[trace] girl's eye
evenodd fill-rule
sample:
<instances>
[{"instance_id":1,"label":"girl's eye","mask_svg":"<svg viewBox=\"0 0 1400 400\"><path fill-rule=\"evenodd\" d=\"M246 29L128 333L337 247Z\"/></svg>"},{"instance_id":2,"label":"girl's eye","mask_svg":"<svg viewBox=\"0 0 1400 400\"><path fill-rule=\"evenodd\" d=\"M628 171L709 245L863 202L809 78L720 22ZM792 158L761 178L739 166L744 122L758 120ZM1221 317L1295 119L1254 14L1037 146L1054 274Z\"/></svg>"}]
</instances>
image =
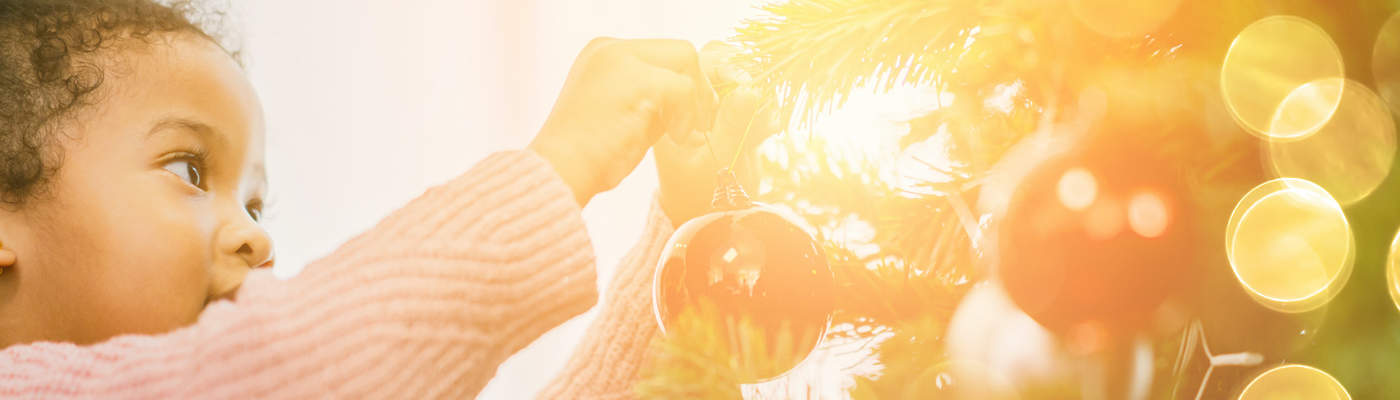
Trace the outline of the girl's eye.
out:
<instances>
[{"instance_id":1,"label":"girl's eye","mask_svg":"<svg viewBox=\"0 0 1400 400\"><path fill-rule=\"evenodd\" d=\"M197 164L191 160L185 159L171 160L163 166L164 169L174 174L196 188L204 189L200 168Z\"/></svg>"}]
</instances>

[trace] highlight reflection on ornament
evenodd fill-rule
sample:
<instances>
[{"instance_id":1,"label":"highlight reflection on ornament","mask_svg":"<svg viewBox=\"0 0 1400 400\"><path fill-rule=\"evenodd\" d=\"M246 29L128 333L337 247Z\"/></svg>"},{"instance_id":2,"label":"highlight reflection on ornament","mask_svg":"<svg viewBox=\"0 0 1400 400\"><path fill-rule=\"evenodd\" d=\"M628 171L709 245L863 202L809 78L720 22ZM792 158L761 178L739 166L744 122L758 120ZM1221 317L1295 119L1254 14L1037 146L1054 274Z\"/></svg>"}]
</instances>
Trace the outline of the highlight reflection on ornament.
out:
<instances>
[{"instance_id":1,"label":"highlight reflection on ornament","mask_svg":"<svg viewBox=\"0 0 1400 400\"><path fill-rule=\"evenodd\" d=\"M687 222L680 227L667 243L661 255L654 284L654 307L663 333L673 326L694 326L675 322L684 315L700 316L710 326L717 327L745 383L769 380L780 376L799 364L815 349L827 329L832 309L833 276L820 246L797 219L769 206L751 202L726 171L721 173L721 183L716 192L715 211ZM760 338L748 337L753 332L762 333Z\"/></svg>"}]
</instances>

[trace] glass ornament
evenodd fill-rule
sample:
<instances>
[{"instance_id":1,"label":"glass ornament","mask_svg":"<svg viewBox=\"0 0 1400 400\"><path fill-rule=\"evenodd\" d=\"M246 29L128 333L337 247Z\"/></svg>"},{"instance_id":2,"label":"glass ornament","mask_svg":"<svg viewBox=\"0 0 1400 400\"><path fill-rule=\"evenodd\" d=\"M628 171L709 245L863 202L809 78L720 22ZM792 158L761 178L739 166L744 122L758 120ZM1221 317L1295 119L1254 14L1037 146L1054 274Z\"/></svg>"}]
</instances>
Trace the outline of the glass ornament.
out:
<instances>
[{"instance_id":1,"label":"glass ornament","mask_svg":"<svg viewBox=\"0 0 1400 400\"><path fill-rule=\"evenodd\" d=\"M780 377L800 364L817 346L828 328L833 308L834 278L821 246L801 220L779 209L750 200L731 171L721 170L710 212L681 225L668 241L659 259L653 290L654 311L664 335L672 329L705 327L715 334L706 336L687 331L687 337L710 337L720 341L720 347L728 351L730 365L735 367L740 383L755 383ZM688 323L681 318L700 318Z\"/></svg>"}]
</instances>

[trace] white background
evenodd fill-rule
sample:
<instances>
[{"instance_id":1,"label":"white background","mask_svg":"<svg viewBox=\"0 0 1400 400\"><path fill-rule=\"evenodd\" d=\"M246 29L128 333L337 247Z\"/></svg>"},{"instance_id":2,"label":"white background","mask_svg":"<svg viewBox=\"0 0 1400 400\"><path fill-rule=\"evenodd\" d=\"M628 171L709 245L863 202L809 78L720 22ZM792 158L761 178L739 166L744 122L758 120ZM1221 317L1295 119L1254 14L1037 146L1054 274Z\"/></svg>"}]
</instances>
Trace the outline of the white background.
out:
<instances>
[{"instance_id":1,"label":"white background","mask_svg":"<svg viewBox=\"0 0 1400 400\"><path fill-rule=\"evenodd\" d=\"M272 192L267 224L277 244L278 275L290 275L431 186L459 174L492 152L523 147L543 122L577 52L594 36L685 38L697 44L727 37L741 19L758 13L748 0L498 0L427 0L405 1L355 0L247 0L237 4L249 76L261 96L268 117L268 158ZM594 199L584 213L599 262L600 282L608 282L616 262L638 236L657 177L649 159L617 189ZM479 398L487 399L531 398L560 369L595 313L589 312L554 330L504 364Z\"/></svg>"}]
</instances>

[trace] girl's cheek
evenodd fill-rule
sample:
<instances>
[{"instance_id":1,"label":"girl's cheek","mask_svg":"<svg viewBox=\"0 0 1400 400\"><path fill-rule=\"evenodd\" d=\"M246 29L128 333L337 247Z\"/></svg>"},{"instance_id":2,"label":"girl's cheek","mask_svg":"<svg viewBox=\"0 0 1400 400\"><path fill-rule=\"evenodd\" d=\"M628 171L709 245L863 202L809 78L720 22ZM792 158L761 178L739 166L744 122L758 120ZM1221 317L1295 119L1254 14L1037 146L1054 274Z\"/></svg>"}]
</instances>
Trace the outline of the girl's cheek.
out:
<instances>
[{"instance_id":1,"label":"girl's cheek","mask_svg":"<svg viewBox=\"0 0 1400 400\"><path fill-rule=\"evenodd\" d=\"M193 216L168 208L157 210L154 203L151 209L136 207L117 207L70 209L51 220L41 253L35 257L36 267L47 269L42 273L51 289L38 294L51 309L50 315L64 316L52 322L70 341L92 343L123 333L162 333L193 323L202 310L208 280L206 235Z\"/></svg>"},{"instance_id":2,"label":"girl's cheek","mask_svg":"<svg viewBox=\"0 0 1400 400\"><path fill-rule=\"evenodd\" d=\"M208 266L210 262L210 230L193 205L179 200L173 202L151 201L147 203L150 208L138 213L129 213L113 218L123 221L112 224L113 230L119 232L118 237L112 238L113 253L124 253L119 259L123 265L109 265L110 295L117 298L108 299L120 306L113 314L129 316L137 324L140 331L163 331L194 322L202 310L209 280Z\"/></svg>"}]
</instances>

